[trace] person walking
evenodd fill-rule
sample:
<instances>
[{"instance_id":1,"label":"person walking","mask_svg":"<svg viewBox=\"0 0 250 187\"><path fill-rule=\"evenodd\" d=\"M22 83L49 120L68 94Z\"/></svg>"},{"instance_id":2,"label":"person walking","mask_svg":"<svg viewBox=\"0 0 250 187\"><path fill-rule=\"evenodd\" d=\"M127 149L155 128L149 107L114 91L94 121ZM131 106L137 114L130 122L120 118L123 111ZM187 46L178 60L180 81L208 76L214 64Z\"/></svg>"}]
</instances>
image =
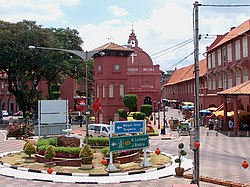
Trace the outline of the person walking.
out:
<instances>
[{"instance_id":1,"label":"person walking","mask_svg":"<svg viewBox=\"0 0 250 187\"><path fill-rule=\"evenodd\" d=\"M233 130L234 124L233 119L232 121L231 117L228 123L229 131Z\"/></svg>"}]
</instances>

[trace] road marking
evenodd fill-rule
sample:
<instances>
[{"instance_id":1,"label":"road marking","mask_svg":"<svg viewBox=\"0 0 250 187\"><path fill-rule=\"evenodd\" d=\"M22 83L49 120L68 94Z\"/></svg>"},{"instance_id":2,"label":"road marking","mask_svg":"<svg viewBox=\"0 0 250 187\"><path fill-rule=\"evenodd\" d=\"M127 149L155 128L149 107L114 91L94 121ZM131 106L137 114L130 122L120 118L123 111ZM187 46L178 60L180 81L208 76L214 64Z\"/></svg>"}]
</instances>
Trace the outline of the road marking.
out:
<instances>
[{"instance_id":1,"label":"road marking","mask_svg":"<svg viewBox=\"0 0 250 187\"><path fill-rule=\"evenodd\" d=\"M4 136L4 141L8 140L7 139L6 135L1 129L0 131Z\"/></svg>"}]
</instances>

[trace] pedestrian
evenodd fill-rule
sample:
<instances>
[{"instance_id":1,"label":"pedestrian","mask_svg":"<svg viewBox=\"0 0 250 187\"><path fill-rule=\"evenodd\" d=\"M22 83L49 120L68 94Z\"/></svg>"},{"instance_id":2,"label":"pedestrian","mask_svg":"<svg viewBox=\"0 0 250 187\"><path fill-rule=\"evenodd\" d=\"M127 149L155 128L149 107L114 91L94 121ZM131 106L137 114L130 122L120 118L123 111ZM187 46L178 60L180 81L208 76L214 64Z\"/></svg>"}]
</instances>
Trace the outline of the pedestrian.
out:
<instances>
[{"instance_id":1,"label":"pedestrian","mask_svg":"<svg viewBox=\"0 0 250 187\"><path fill-rule=\"evenodd\" d=\"M209 130L213 130L214 126L214 119L212 118L210 118L208 123L209 127Z\"/></svg>"},{"instance_id":2,"label":"pedestrian","mask_svg":"<svg viewBox=\"0 0 250 187\"><path fill-rule=\"evenodd\" d=\"M232 121L231 117L228 123L229 131L233 130L234 124L233 119Z\"/></svg>"}]
</instances>

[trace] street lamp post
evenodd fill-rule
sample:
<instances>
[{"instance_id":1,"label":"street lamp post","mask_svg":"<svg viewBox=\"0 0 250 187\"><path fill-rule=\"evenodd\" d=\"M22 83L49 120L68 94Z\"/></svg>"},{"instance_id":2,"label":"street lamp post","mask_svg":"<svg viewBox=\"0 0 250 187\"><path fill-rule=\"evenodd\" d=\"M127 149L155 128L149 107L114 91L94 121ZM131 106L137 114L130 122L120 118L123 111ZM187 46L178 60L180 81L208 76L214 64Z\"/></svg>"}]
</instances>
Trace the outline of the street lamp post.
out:
<instances>
[{"instance_id":1,"label":"street lamp post","mask_svg":"<svg viewBox=\"0 0 250 187\"><path fill-rule=\"evenodd\" d=\"M163 111L163 116L164 114L163 121L163 128L161 130L161 134L165 135L166 133L166 129L165 131L166 125L165 123L166 121L165 117L166 119L166 112L165 114L166 110L165 107L165 103L163 103L163 108L164 106Z\"/></svg>"},{"instance_id":2,"label":"street lamp post","mask_svg":"<svg viewBox=\"0 0 250 187\"><path fill-rule=\"evenodd\" d=\"M156 101L154 101L154 125L156 125Z\"/></svg>"},{"instance_id":3,"label":"street lamp post","mask_svg":"<svg viewBox=\"0 0 250 187\"><path fill-rule=\"evenodd\" d=\"M72 50L56 48L43 47L33 46L29 46L29 49L36 49L49 50L58 51L62 51L77 55L77 56L81 58L86 65L85 68L85 76L86 80L85 84L86 94L86 102L87 106L88 106L88 68L87 61L95 54L100 52L102 50L85 51L87 52L76 50ZM88 145L88 135L89 137L88 130L88 115L90 114L89 107L87 107L85 112L86 116L86 142Z\"/></svg>"},{"instance_id":4,"label":"street lamp post","mask_svg":"<svg viewBox=\"0 0 250 187\"><path fill-rule=\"evenodd\" d=\"M158 129L160 129L160 102L158 102Z\"/></svg>"}]
</instances>

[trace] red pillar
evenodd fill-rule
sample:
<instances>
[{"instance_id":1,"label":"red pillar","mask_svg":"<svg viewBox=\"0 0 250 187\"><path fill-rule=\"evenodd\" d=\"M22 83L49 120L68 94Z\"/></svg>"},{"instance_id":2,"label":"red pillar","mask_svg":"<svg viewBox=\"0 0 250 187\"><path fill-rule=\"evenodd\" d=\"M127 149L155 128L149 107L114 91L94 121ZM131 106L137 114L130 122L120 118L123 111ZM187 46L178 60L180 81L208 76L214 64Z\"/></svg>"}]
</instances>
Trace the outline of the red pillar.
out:
<instances>
[{"instance_id":1,"label":"red pillar","mask_svg":"<svg viewBox=\"0 0 250 187\"><path fill-rule=\"evenodd\" d=\"M239 131L239 126L238 113L238 109L237 100L238 98L236 94L234 97L234 133L236 136Z\"/></svg>"},{"instance_id":2,"label":"red pillar","mask_svg":"<svg viewBox=\"0 0 250 187\"><path fill-rule=\"evenodd\" d=\"M227 114L227 96L224 96L224 110L223 125L223 131L228 131L228 127Z\"/></svg>"}]
</instances>

